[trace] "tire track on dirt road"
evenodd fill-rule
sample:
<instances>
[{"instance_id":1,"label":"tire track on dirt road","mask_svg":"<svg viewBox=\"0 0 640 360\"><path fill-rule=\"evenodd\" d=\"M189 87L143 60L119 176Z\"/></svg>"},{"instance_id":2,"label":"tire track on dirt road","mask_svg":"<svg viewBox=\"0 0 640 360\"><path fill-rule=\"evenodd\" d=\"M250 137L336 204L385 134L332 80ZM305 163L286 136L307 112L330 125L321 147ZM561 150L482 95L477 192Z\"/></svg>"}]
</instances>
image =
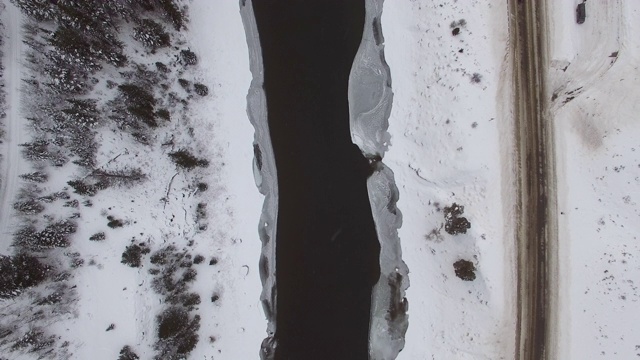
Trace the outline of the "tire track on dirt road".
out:
<instances>
[{"instance_id":1,"label":"tire track on dirt road","mask_svg":"<svg viewBox=\"0 0 640 360\"><path fill-rule=\"evenodd\" d=\"M516 360L539 360L554 359L555 345L555 305L556 248L557 241L555 160L553 136L553 125L548 114L549 97L546 88L547 47L546 35L546 0L509 0L509 22L512 47L515 120L517 157L518 198L517 261L517 311Z\"/></svg>"}]
</instances>

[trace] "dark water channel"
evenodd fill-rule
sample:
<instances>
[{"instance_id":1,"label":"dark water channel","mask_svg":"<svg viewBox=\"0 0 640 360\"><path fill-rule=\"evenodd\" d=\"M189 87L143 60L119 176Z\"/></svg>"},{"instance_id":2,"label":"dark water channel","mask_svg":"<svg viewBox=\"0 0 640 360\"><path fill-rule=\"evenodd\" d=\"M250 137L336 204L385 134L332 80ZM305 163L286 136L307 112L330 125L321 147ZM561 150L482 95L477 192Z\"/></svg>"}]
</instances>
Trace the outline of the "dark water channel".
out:
<instances>
[{"instance_id":1,"label":"dark water channel","mask_svg":"<svg viewBox=\"0 0 640 360\"><path fill-rule=\"evenodd\" d=\"M379 278L379 246L367 193L366 180L371 172L369 164L351 140L347 91L350 69L361 39L364 24L365 0L254 0L253 3L263 55L269 126L276 160L279 194L276 251L277 309L276 360L368 360L368 337L372 287Z\"/></svg>"}]
</instances>

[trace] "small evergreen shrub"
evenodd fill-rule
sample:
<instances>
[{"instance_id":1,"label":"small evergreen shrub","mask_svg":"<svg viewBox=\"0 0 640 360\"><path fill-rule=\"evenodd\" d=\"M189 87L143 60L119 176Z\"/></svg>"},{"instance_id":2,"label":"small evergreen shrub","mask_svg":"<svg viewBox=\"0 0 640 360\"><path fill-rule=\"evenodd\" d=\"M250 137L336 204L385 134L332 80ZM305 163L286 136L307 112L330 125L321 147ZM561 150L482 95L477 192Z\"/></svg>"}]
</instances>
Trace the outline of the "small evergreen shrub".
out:
<instances>
[{"instance_id":1,"label":"small evergreen shrub","mask_svg":"<svg viewBox=\"0 0 640 360\"><path fill-rule=\"evenodd\" d=\"M474 265L471 261L460 259L453 264L456 276L465 281L472 281L476 279L476 275L475 273L476 269Z\"/></svg>"},{"instance_id":2,"label":"small evergreen shrub","mask_svg":"<svg viewBox=\"0 0 640 360\"><path fill-rule=\"evenodd\" d=\"M189 170L193 169L197 167L207 167L209 163L206 159L202 159L198 158L193 155L188 151L183 149L178 151L169 153L169 156L174 163L179 167Z\"/></svg>"},{"instance_id":3,"label":"small evergreen shrub","mask_svg":"<svg viewBox=\"0 0 640 360\"><path fill-rule=\"evenodd\" d=\"M126 247L122 255L121 263L133 267L137 268L141 266L142 262L142 256L149 253L150 249L143 243L139 244L133 244Z\"/></svg>"}]
</instances>

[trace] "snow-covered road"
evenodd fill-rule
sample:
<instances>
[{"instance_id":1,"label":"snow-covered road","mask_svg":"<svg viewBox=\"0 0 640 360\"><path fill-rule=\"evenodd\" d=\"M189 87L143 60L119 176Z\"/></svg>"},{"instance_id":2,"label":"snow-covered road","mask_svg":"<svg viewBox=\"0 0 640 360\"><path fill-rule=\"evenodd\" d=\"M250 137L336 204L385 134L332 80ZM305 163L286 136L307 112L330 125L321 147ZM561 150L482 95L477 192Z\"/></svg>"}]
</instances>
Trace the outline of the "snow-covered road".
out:
<instances>
[{"instance_id":1,"label":"snow-covered road","mask_svg":"<svg viewBox=\"0 0 640 360\"><path fill-rule=\"evenodd\" d=\"M21 37L22 16L19 9L10 2L5 2L6 7L1 16L5 27L4 66L5 70L4 77L7 105L7 115L5 127L6 133L2 149L2 164L0 196L0 255L9 253L14 215L12 207L13 200L18 189L19 175L27 171L29 165L22 159L19 144L24 143L28 135L25 130L20 111L20 89L22 70L21 60L24 46Z\"/></svg>"}]
</instances>

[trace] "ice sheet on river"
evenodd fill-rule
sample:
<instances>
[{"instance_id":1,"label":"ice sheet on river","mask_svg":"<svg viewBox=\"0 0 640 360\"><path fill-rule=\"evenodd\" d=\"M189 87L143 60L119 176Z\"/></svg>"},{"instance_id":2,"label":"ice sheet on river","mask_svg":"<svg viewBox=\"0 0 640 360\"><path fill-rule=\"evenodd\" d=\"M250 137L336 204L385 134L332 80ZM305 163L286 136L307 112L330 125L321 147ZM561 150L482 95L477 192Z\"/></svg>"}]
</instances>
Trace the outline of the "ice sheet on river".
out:
<instances>
[{"instance_id":1,"label":"ice sheet on river","mask_svg":"<svg viewBox=\"0 0 640 360\"><path fill-rule=\"evenodd\" d=\"M366 0L366 18L362 42L354 61L349 81L350 124L353 142L358 146L366 157L376 166L376 170L367 182L369 197L378 237L381 244L380 263L380 279L373 289L370 331L370 360L394 360L404 346L404 337L408 326L407 303L405 292L409 284L407 266L402 260L400 241L397 231L402 222L402 214L396 207L399 194L392 171L382 163L382 159L389 145L388 120L391 112L392 100L391 77L389 68L384 57L384 41L381 24L381 18L384 0Z\"/></svg>"},{"instance_id":2,"label":"ice sheet on river","mask_svg":"<svg viewBox=\"0 0 640 360\"><path fill-rule=\"evenodd\" d=\"M253 77L247 97L247 111L249 119L255 129L254 144L254 176L258 189L265 197L261 218L257 228L262 242L262 250L259 267L263 288L261 296L261 300L268 323L267 332L268 336L264 339L260 351L261 359L271 359L275 345L274 341L276 312L276 300L275 247L277 216L278 187L275 160L268 126L266 97L264 86L263 62L256 21L251 0L240 0L240 10L245 30L249 51L250 69Z\"/></svg>"}]
</instances>

